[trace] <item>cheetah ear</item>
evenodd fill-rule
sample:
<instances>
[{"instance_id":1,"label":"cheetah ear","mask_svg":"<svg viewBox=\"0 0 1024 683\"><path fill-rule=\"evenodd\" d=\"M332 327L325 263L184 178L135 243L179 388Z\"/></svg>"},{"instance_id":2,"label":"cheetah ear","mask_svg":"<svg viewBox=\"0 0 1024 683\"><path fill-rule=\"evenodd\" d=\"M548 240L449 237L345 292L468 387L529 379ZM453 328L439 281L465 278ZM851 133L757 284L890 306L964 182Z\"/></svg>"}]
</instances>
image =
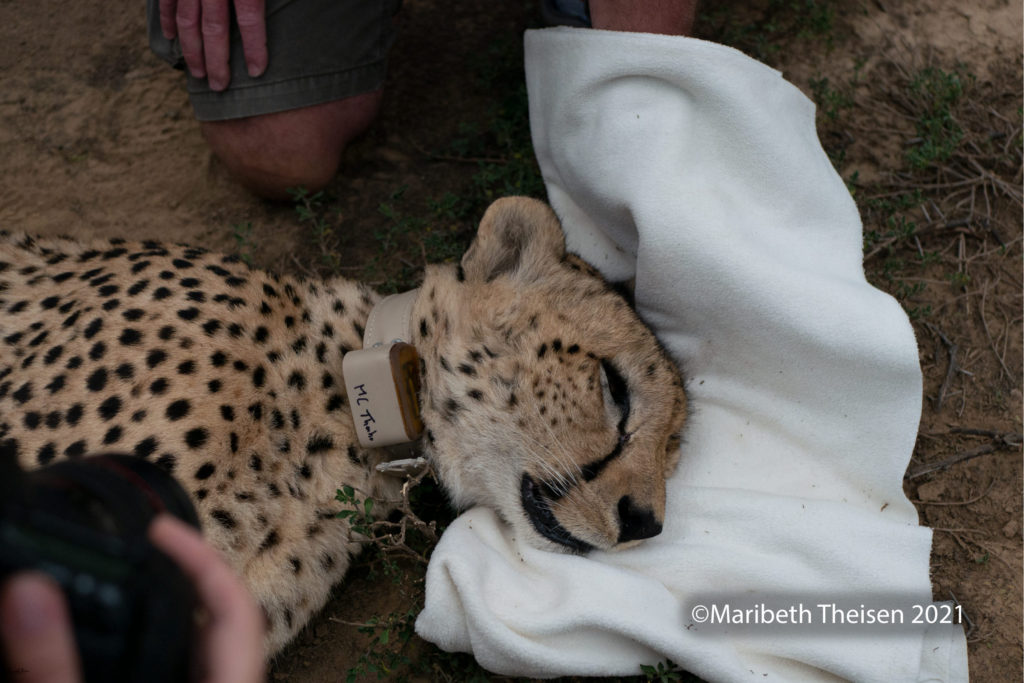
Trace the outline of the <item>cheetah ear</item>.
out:
<instances>
[{"instance_id":1,"label":"cheetah ear","mask_svg":"<svg viewBox=\"0 0 1024 683\"><path fill-rule=\"evenodd\" d=\"M522 197L501 198L490 205L482 218L476 237L461 262L467 280L489 282L505 274L515 278L533 280L550 271L551 266L561 261L565 252L565 239L559 221L548 205L538 200Z\"/></svg>"}]
</instances>

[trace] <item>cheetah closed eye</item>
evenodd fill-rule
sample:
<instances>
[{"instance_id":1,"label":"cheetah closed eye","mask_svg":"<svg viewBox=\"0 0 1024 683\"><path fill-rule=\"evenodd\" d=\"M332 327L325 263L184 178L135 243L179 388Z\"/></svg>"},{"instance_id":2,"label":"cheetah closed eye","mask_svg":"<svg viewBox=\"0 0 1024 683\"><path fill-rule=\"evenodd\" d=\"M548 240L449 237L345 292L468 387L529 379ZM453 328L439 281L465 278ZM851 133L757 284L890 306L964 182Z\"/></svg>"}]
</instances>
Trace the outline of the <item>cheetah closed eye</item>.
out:
<instances>
[{"instance_id":1,"label":"cheetah closed eye","mask_svg":"<svg viewBox=\"0 0 1024 683\"><path fill-rule=\"evenodd\" d=\"M342 374L342 357L362 346L367 318L380 297L364 285L342 279L306 281L251 269L234 257L154 242L81 242L3 234L0 245L0 434L27 468L99 451L123 451L150 459L172 472L192 495L208 538L239 572L269 617L268 651L279 651L323 604L359 546L334 495L345 484L382 503L395 498L396 481L374 471L388 451L360 446ZM489 505L529 544L574 552L624 547L659 533L664 516L666 475L675 467L687 403L677 369L628 304L579 258L565 252L562 230L548 206L534 200L509 197L490 206L461 264L429 266L410 305L408 337L421 358L422 451L431 459L456 506Z\"/></svg>"}]
</instances>

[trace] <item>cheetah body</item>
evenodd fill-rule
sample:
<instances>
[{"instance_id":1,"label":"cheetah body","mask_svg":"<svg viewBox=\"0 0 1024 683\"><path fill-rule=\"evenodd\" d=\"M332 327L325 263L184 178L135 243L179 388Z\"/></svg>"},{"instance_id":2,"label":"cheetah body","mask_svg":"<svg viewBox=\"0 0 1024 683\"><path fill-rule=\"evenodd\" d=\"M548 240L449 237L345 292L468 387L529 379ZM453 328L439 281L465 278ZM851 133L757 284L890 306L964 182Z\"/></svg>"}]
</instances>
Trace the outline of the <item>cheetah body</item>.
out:
<instances>
[{"instance_id":1,"label":"cheetah body","mask_svg":"<svg viewBox=\"0 0 1024 683\"><path fill-rule=\"evenodd\" d=\"M93 452L127 452L150 460L173 472L196 504L206 535L240 574L269 617L268 651L279 651L324 603L360 545L334 496L344 484L386 506L396 498L397 480L375 472L388 453L358 445L341 372L343 355L360 347L368 314L380 297L366 286L347 280L306 281L256 270L233 258L186 246L115 240L99 243L15 234L0 239L0 438L14 447L23 466L31 468ZM499 200L484 217L478 236L459 265L428 266L412 313L414 344L422 355L424 439L421 444L457 506L490 505L532 544L579 551L623 547L657 532L664 514L664 480L675 464L686 405L679 375L650 332L588 265L564 251L562 232L549 208L530 199Z\"/></svg>"}]
</instances>

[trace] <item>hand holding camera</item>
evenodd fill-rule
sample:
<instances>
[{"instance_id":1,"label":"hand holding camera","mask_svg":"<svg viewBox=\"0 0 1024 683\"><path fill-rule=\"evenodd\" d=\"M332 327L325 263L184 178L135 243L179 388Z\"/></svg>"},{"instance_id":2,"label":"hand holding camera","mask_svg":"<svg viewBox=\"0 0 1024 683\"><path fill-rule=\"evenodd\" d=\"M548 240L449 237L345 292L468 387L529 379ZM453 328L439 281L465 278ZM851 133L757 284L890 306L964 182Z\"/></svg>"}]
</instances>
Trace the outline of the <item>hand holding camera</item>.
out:
<instances>
[{"instance_id":1,"label":"hand holding camera","mask_svg":"<svg viewBox=\"0 0 1024 683\"><path fill-rule=\"evenodd\" d=\"M191 505L172 479L148 463L129 456L102 456L53 466L24 475L1 456L0 503L0 638L6 666L0 667L0 680L22 683L97 681L208 681L212 683L253 683L264 680L263 619L255 602L217 552L202 540Z\"/></svg>"},{"instance_id":2,"label":"hand holding camera","mask_svg":"<svg viewBox=\"0 0 1024 683\"><path fill-rule=\"evenodd\" d=\"M195 585L207 618L199 643L201 658L196 679L213 683L252 683L263 680L263 621L256 604L220 557L196 532L172 517L166 515L155 519L148 535L155 545L174 560ZM6 652L8 669L13 675L13 680L26 683L68 683L81 681L79 657L72 636L70 616L58 585L41 573L23 573L10 580L0 596L0 631Z\"/></svg>"}]
</instances>

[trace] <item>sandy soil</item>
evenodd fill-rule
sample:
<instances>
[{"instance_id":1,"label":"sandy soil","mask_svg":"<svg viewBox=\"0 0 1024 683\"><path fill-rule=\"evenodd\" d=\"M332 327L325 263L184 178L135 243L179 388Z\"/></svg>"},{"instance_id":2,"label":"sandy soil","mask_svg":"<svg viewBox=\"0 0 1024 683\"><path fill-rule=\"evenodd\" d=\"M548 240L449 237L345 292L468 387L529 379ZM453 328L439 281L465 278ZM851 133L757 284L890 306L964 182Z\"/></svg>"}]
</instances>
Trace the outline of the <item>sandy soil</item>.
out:
<instances>
[{"instance_id":1,"label":"sandy soil","mask_svg":"<svg viewBox=\"0 0 1024 683\"><path fill-rule=\"evenodd\" d=\"M171 239L223 250L242 250L260 266L293 271L317 270L308 228L297 220L293 207L260 202L235 185L209 154L194 123L180 76L148 53L143 13L138 0L0 0L0 227L42 233ZM846 129L822 131L824 140L842 141L846 156L837 163L845 179L857 173L862 187L889 180L906 141L896 114L869 104L898 85L901 70L962 62L975 75L978 104L1019 121L1022 18L1019 1L865 0L842 5L832 42L795 40L772 58L775 66L810 95L818 78L851 85L856 103ZM423 152L443 147L459 131L459 122L494 105L474 86L473 66L496 36L519 34L527 20L520 3L497 3L483 14L469 1L406 0L381 122L351 150L334 186L336 223L345 227L341 267L353 267L369 258L376 243L369 236L386 222L377 208L400 188L413 192L465 185L473 168ZM932 569L936 599L959 599L975 624L969 636L972 681L1021 681L1021 460L1019 448L1000 448L947 470L908 479L907 494L919 504L922 523L937 528ZM1021 431L1020 208L997 204L989 212L1018 257L1007 275L976 279L986 290L933 287L918 295L936 314L917 326L926 378L926 405L912 469L994 443L991 435L961 431L971 429L1002 434ZM355 626L371 617L409 609L419 597L418 570L412 568L402 584L370 579L357 569L322 614L276 664L271 679L297 682L340 680L368 645ZM941 332L958 345L958 374L944 386L949 354ZM969 267L989 266L963 258L964 236L940 235ZM869 258L868 274L881 288L891 284ZM430 648L414 642L410 658Z\"/></svg>"}]
</instances>

